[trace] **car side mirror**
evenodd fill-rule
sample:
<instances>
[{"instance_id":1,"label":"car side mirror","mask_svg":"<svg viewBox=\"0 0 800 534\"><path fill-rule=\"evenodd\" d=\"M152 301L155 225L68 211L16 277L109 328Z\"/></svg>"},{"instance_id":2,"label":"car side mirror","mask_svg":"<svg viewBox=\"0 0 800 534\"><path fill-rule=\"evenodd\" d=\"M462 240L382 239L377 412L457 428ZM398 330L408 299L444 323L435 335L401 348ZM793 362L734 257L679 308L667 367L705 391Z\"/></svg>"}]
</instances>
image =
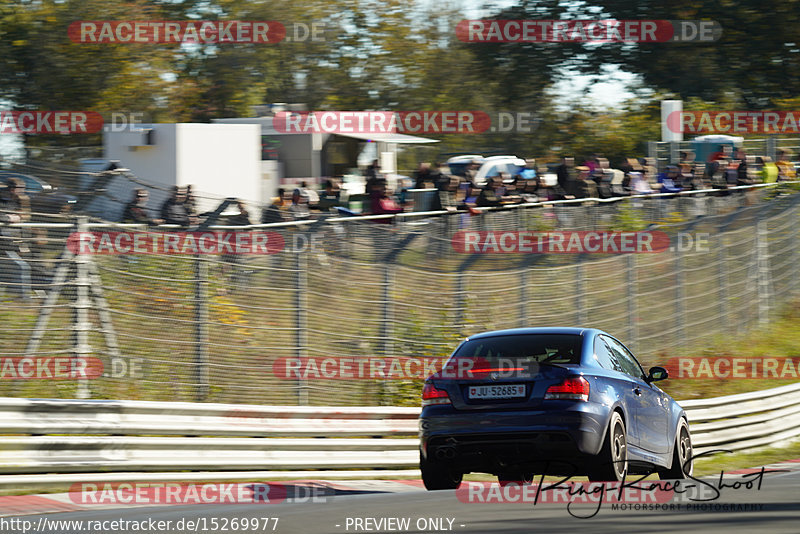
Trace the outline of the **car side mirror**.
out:
<instances>
[{"instance_id":1,"label":"car side mirror","mask_svg":"<svg viewBox=\"0 0 800 534\"><path fill-rule=\"evenodd\" d=\"M657 366L649 369L649 374L646 381L650 383L667 379L669 376L668 371L662 367Z\"/></svg>"}]
</instances>

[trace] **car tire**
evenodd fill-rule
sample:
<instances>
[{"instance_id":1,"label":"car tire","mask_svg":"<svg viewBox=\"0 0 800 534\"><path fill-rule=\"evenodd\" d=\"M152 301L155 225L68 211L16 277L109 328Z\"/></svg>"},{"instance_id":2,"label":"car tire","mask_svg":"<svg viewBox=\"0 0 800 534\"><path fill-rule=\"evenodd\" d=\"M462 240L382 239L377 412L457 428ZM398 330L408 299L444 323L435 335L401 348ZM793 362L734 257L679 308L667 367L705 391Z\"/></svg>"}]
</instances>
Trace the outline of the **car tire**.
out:
<instances>
[{"instance_id":1,"label":"car tire","mask_svg":"<svg viewBox=\"0 0 800 534\"><path fill-rule=\"evenodd\" d=\"M460 485L463 477L463 473L454 471L448 466L444 464L424 458L420 452L420 468L424 485L428 491L457 489Z\"/></svg>"},{"instance_id":2,"label":"car tire","mask_svg":"<svg viewBox=\"0 0 800 534\"><path fill-rule=\"evenodd\" d=\"M628 466L627 441L624 421L618 412L613 412L603 444L599 454L594 459L596 466L589 470L588 477L591 481L606 481L617 482L623 480L627 474Z\"/></svg>"},{"instance_id":3,"label":"car tire","mask_svg":"<svg viewBox=\"0 0 800 534\"><path fill-rule=\"evenodd\" d=\"M676 440L672 457L672 464L670 468L659 470L659 478L663 480L682 479L689 478L693 472L693 462L692 458L693 452L691 441L691 437L688 426L685 420L681 419L676 432Z\"/></svg>"}]
</instances>

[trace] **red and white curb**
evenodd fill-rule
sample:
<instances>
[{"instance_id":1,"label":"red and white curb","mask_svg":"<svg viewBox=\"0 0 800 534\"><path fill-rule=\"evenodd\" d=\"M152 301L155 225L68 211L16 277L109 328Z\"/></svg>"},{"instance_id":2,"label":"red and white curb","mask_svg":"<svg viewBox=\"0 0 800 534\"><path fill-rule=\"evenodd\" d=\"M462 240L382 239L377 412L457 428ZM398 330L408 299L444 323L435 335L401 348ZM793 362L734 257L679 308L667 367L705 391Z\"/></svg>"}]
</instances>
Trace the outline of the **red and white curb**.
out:
<instances>
[{"instance_id":1,"label":"red and white curb","mask_svg":"<svg viewBox=\"0 0 800 534\"><path fill-rule=\"evenodd\" d=\"M330 497L359 493L403 493L424 491L423 482L417 479L378 480L368 479L344 480L322 480L309 478L315 475L319 476L319 472L293 472L294 476L303 475L310 477L305 479L279 480L289 473L263 472L272 475L259 482L251 481L259 478L257 473L238 474L240 480L246 477L252 482L238 482L239 485L266 484L283 485L305 491L315 489ZM158 503L139 504L114 502L108 503L86 498L87 492L0 496L0 517L32 515L65 512L158 506L177 506L185 503L162 504ZM220 482L233 480L236 476L231 473L150 473L149 482L166 481L202 481L206 483L216 480ZM94 473L81 476L82 483L108 483L137 480L147 482L140 472L132 477L123 473L106 474ZM343 472L343 476L419 476L419 471L355 471ZM75 475L23 475L2 478L10 479L33 480L40 484L42 479L48 479L51 485L58 483L60 477L71 477L75 480ZM775 470L800 471L800 458L765 465L764 469ZM725 471L729 475L743 475L760 472L762 467ZM293 498L289 496L284 502L292 502ZM187 501L186 506L198 503Z\"/></svg>"},{"instance_id":2,"label":"red and white curb","mask_svg":"<svg viewBox=\"0 0 800 534\"><path fill-rule=\"evenodd\" d=\"M204 504L195 502L152 503L142 504L136 503L104 502L102 497L98 499L97 492L73 492L69 493L42 494L11 496L0 496L0 517L29 515L90 510L100 510L126 508L137 508L153 506L172 506ZM273 480L260 482L232 483L232 485L240 485L269 484L289 487L297 490L302 495L323 495L327 497L359 493L400 493L424 491L422 480L357 480L349 481L301 480L281 481ZM308 497L293 498L290 494L283 502L308 502Z\"/></svg>"}]
</instances>

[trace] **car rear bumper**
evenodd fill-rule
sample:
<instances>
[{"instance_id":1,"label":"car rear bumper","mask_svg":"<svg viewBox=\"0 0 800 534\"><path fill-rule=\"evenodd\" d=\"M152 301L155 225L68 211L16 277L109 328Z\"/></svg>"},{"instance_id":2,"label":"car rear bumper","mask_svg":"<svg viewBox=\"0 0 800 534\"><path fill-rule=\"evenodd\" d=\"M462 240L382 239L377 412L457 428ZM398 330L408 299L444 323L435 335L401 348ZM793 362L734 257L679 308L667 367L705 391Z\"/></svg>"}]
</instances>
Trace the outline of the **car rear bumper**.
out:
<instances>
[{"instance_id":1,"label":"car rear bumper","mask_svg":"<svg viewBox=\"0 0 800 534\"><path fill-rule=\"evenodd\" d=\"M555 471L570 471L569 464L579 469L586 458L600 451L609 415L608 408L594 403L555 401L553 407L558 409L511 411L458 411L449 406L433 406L424 408L420 421L420 444L423 457L433 460L447 462L462 470L496 472L509 468L523 468L541 472L543 463L557 461L568 465Z\"/></svg>"}]
</instances>

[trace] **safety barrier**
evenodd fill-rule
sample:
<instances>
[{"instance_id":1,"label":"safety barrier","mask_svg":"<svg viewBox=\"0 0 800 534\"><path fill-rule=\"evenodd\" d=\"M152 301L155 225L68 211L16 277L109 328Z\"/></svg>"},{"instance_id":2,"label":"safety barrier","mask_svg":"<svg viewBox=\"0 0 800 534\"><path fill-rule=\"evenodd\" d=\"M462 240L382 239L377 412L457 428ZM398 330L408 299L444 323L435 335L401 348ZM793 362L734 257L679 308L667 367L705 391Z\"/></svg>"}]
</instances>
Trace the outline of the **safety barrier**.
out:
<instances>
[{"instance_id":1,"label":"safety barrier","mask_svg":"<svg viewBox=\"0 0 800 534\"><path fill-rule=\"evenodd\" d=\"M205 470L209 471L290 470L412 469L418 467L417 408L393 407L303 407L178 403L134 401L93 401L2 398L0 404L0 472L8 474L100 472ZM800 383L768 390L708 399L681 401L690 420L696 454L715 449L739 451L784 443L800 436Z\"/></svg>"}]
</instances>

